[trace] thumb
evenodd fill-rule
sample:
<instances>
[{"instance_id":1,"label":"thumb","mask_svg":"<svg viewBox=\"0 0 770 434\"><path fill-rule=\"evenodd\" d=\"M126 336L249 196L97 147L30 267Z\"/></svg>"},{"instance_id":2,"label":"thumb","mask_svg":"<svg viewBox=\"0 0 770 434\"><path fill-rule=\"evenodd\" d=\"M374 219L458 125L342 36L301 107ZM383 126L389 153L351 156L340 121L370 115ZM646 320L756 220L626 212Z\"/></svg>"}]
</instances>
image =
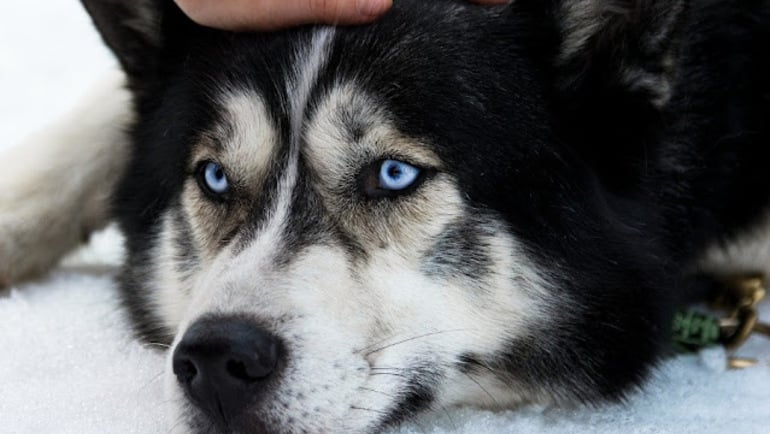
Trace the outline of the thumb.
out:
<instances>
[{"instance_id":1,"label":"thumb","mask_svg":"<svg viewBox=\"0 0 770 434\"><path fill-rule=\"evenodd\" d=\"M392 0L175 0L181 9L194 21L202 25L228 30L245 31L270 31L300 25L313 23L336 24L364 24L372 21L389 10L392 5Z\"/></svg>"}]
</instances>

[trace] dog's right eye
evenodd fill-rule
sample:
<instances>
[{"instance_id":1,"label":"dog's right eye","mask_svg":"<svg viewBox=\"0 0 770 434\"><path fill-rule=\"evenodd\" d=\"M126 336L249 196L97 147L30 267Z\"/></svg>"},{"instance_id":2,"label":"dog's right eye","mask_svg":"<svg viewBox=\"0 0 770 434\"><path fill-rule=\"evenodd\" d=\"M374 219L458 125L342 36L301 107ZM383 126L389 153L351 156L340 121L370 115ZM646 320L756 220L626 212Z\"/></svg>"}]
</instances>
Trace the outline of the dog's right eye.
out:
<instances>
[{"instance_id":1,"label":"dog's right eye","mask_svg":"<svg viewBox=\"0 0 770 434\"><path fill-rule=\"evenodd\" d=\"M224 169L220 164L211 161L200 164L198 172L198 182L201 187L206 193L215 197L220 198L229 192L230 187L228 179Z\"/></svg>"}]
</instances>

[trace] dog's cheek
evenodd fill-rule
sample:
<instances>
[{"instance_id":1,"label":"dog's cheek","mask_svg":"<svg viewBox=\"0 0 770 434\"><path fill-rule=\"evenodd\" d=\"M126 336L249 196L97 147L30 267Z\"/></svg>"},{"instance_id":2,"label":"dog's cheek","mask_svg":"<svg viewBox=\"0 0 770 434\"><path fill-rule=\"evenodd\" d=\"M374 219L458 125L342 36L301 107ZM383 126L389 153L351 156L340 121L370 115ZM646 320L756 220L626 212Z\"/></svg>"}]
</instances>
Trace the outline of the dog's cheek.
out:
<instances>
[{"instance_id":1,"label":"dog's cheek","mask_svg":"<svg viewBox=\"0 0 770 434\"><path fill-rule=\"evenodd\" d=\"M548 311L552 292L547 271L536 268L525 249L497 218L482 212L469 211L448 225L421 260L421 273L430 286L439 288L431 297L435 318L420 320L424 324L432 322L452 332L436 335L434 354L442 354L441 364L448 367L446 380L438 398L443 405L470 404L494 408L522 403L527 392L523 387L515 387L510 373L498 371L485 361L505 351L509 341L528 337L534 325L550 321Z\"/></svg>"},{"instance_id":2,"label":"dog's cheek","mask_svg":"<svg viewBox=\"0 0 770 434\"><path fill-rule=\"evenodd\" d=\"M186 234L197 249L202 260L210 262L237 236L237 232L247 218L247 207L238 201L228 202L216 202L208 198L201 192L200 188L194 180L187 180L181 200L181 204L176 213L177 220L182 224L173 228L177 231L186 228Z\"/></svg>"},{"instance_id":3,"label":"dog's cheek","mask_svg":"<svg viewBox=\"0 0 770 434\"><path fill-rule=\"evenodd\" d=\"M154 306L163 322L166 328L175 332L185 316L190 302L195 281L201 273L201 254L191 226L182 209L178 207L171 207L160 220L156 246L153 250L153 255L151 277L149 284L155 287Z\"/></svg>"},{"instance_id":4,"label":"dog's cheek","mask_svg":"<svg viewBox=\"0 0 770 434\"><path fill-rule=\"evenodd\" d=\"M166 328L174 334L182 323L189 317L191 304L208 289L201 285L215 266L217 260L224 256L228 256L229 252L225 247L220 246L222 234L229 230L228 219L222 210L218 210L209 203L203 203L198 193L189 191L192 187L188 186L182 197L166 211L159 221L155 244L152 250L148 274L148 284L153 286L153 307ZM218 221L222 222L219 227L207 222Z\"/></svg>"},{"instance_id":5,"label":"dog's cheek","mask_svg":"<svg viewBox=\"0 0 770 434\"><path fill-rule=\"evenodd\" d=\"M366 338L370 335L379 305L376 294L367 292L365 286L355 279L351 270L351 260L344 246L312 245L295 252L290 262L277 264L270 260L284 248L280 243L261 238L228 260L226 266L218 261L199 284L199 288L193 296L194 302L187 311L184 323L190 323L203 316L212 314L249 316L281 339L285 346L287 356L278 387L266 401L255 404L253 411L275 426L292 426L295 431L324 432L335 430L357 432L369 423L371 416L362 411L350 413L351 406L363 408L387 408L386 395L372 393L362 399L359 387L367 383L368 367L360 352L370 343ZM387 393L396 393L398 389L387 389Z\"/></svg>"}]
</instances>

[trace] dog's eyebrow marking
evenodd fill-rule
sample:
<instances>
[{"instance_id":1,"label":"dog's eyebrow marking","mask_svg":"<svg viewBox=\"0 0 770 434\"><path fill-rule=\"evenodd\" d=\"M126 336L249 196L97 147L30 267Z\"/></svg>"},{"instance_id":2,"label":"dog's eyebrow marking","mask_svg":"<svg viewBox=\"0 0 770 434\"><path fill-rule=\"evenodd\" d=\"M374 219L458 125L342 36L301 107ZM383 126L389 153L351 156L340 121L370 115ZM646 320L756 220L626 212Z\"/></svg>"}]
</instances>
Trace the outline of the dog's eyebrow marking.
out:
<instances>
[{"instance_id":1,"label":"dog's eyebrow marking","mask_svg":"<svg viewBox=\"0 0 770 434\"><path fill-rule=\"evenodd\" d=\"M413 164L442 170L444 164L425 139L409 135L399 130L396 118L381 101L353 80L338 80L334 85L324 88L315 96L312 112L308 114L305 145L302 151L310 168L316 175L327 191L333 191L340 182L346 182L344 178L357 171L365 165L384 157L401 157Z\"/></svg>"},{"instance_id":2,"label":"dog's eyebrow marking","mask_svg":"<svg viewBox=\"0 0 770 434\"><path fill-rule=\"evenodd\" d=\"M261 95L253 90L245 89L225 88L217 99L223 110L222 119L213 130L203 135L194 154L193 162L208 159L218 159L227 169L232 179L256 191L260 191L265 177L276 156L279 138L275 121L268 111L266 103Z\"/></svg>"},{"instance_id":3,"label":"dog's eyebrow marking","mask_svg":"<svg viewBox=\"0 0 770 434\"><path fill-rule=\"evenodd\" d=\"M294 69L294 78L287 83L287 95L291 105L290 110L291 146L297 147L302 136L307 107L314 87L318 79L320 72L328 60L329 52L334 35L334 29L330 27L321 27L313 35L309 48L305 53L298 50L295 56L297 62Z\"/></svg>"},{"instance_id":4,"label":"dog's eyebrow marking","mask_svg":"<svg viewBox=\"0 0 770 434\"><path fill-rule=\"evenodd\" d=\"M295 62L292 75L286 85L286 95L289 105L289 129L288 158L276 191L274 204L267 213L264 226L260 227L261 235L246 249L256 252L259 257L278 257L276 250L285 243L279 241L285 234L289 221L294 194L298 181L300 151L303 141L303 133L306 114L311 95L320 74L328 59L334 32L332 27L319 27L313 34L309 44L296 48L294 56Z\"/></svg>"},{"instance_id":5,"label":"dog's eyebrow marking","mask_svg":"<svg viewBox=\"0 0 770 434\"><path fill-rule=\"evenodd\" d=\"M293 191L297 183L300 150L302 143L305 118L312 91L316 84L321 70L326 64L334 33L333 27L322 27L315 31L307 51L297 50L295 56L296 62L292 79L287 82L287 95L290 105L290 130L289 157L286 175L280 184L276 209L274 220L283 226L288 218L288 214Z\"/></svg>"}]
</instances>

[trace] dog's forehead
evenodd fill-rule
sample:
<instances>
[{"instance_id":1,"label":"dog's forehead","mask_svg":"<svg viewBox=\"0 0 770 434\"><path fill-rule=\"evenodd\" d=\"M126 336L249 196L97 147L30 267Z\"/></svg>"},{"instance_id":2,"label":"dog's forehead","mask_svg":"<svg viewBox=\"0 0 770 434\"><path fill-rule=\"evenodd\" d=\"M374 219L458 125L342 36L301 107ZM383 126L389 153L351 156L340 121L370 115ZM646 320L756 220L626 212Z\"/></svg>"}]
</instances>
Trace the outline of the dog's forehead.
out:
<instances>
[{"instance_id":1,"label":"dog's forehead","mask_svg":"<svg viewBox=\"0 0 770 434\"><path fill-rule=\"evenodd\" d=\"M326 180L339 181L342 176L353 176L367 164L383 158L400 157L452 175L469 201L495 209L501 208L485 195L484 185L521 185L521 180L510 179L511 170L490 170L501 165L530 164L529 157L546 153L535 150L548 145L549 125L544 102L545 84L527 53L518 48L524 28L502 12L456 3L463 13L440 7L433 16L414 16L411 3L396 7L393 14L373 25L358 27L308 27L272 34L209 34L196 44L182 71L182 79L169 84L173 89L186 82L191 85L176 93L181 100L168 99L165 105L184 106L188 101L212 120L206 126L199 122L186 129L214 131L217 139L227 142L224 162L235 177L248 183L254 191L260 191L267 180L272 187L298 160ZM190 164L198 158L194 149ZM483 184L478 181L479 175L486 177Z\"/></svg>"},{"instance_id":2,"label":"dog's forehead","mask_svg":"<svg viewBox=\"0 0 770 434\"><path fill-rule=\"evenodd\" d=\"M396 55L368 52L364 55L371 60L385 56L397 72L378 82L374 75L384 72L361 61L360 45L343 30L326 27L317 27L297 34L292 38L280 38L273 48L285 51L285 55L274 57L276 64L267 69L253 68L253 75L249 73L255 62L265 65L257 56L243 56L240 62L231 63L232 71L225 71L225 78L218 77L208 97L214 101L218 118L203 136L201 156L212 150L224 156L226 166L242 171L249 179L263 173L274 162L279 150L298 150L306 156L336 158L349 151L347 143L367 146L368 157L410 155L418 162L433 166L439 166L438 158L416 136L409 136L399 131L404 125L390 107L389 95L398 87L400 93L409 93L407 83L401 83L405 78L410 81L406 69L418 70L420 65L413 65L407 52L399 52L400 60L395 59ZM366 49L377 51L375 42Z\"/></svg>"},{"instance_id":3,"label":"dog's forehead","mask_svg":"<svg viewBox=\"0 0 770 434\"><path fill-rule=\"evenodd\" d=\"M348 102L357 102L358 114L352 109L324 112L337 115L356 114L345 118L349 133L360 134L363 120L372 120L384 111L391 120L396 120L400 129L412 137L435 136L434 145L455 141L458 146L465 146L469 135L479 136L478 131L492 139L494 134L509 135L510 131L496 120L494 110L505 110L514 121L519 103L527 108L521 111L531 120L533 105L529 100L538 88L531 83L526 63L516 52L516 26L483 7L457 12L469 6L457 4L456 9L440 7L431 18L407 16L413 12L409 7L395 8L393 15L372 26L345 28L310 27L272 35L238 35L213 45L218 51L203 50L197 54L206 60L202 62L203 75L209 77L207 87L228 89L225 96L232 97L234 88L241 94L256 94L276 127L282 143L298 138L312 115L319 115L318 107L328 108L328 99L355 92L367 98L348 98ZM228 112L233 106L232 100L220 97L216 98Z\"/></svg>"}]
</instances>

